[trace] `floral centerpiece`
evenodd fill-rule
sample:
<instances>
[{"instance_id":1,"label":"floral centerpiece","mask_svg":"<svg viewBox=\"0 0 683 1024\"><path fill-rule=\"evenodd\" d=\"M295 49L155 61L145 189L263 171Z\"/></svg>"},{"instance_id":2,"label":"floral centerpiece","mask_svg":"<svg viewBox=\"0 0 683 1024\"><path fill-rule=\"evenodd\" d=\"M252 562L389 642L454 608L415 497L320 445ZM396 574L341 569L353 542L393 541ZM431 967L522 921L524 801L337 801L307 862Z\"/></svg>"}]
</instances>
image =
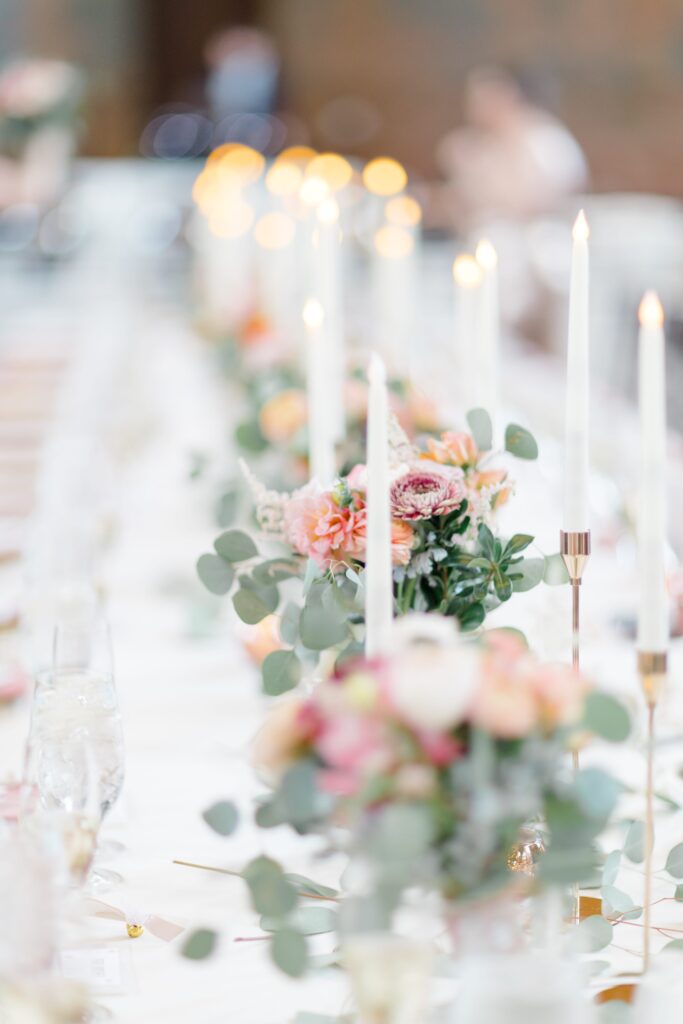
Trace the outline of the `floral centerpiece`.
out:
<instances>
[{"instance_id":1,"label":"floral centerpiece","mask_svg":"<svg viewBox=\"0 0 683 1024\"><path fill-rule=\"evenodd\" d=\"M342 658L356 655L362 648L364 630L363 595L367 519L364 466L360 463L328 489L314 481L288 495L268 490L250 475L255 498L256 520L264 536L276 541L275 557L262 558L252 538L238 530L227 530L214 541L215 553L201 556L197 571L208 589L217 594L231 593L234 607L241 620L253 626L272 614L279 613L282 650L270 652L263 665L265 690L275 695L295 685L305 668L315 664L320 652L333 648ZM526 533L504 538L497 529L496 512L512 495L514 487L507 470L492 453L488 418L483 413L469 417L476 428L475 433L444 433L438 438L428 438L423 448L413 445L395 422L392 429L393 475L391 490L395 612L430 611L453 617L464 632L482 626L488 613L517 592L530 589L543 579L546 559L524 557L534 538ZM529 459L537 454L534 440L517 426L507 428L507 451Z\"/></svg>"},{"instance_id":2,"label":"floral centerpiece","mask_svg":"<svg viewBox=\"0 0 683 1024\"><path fill-rule=\"evenodd\" d=\"M351 659L319 683L308 696L289 696L274 706L252 745L255 765L271 790L257 810L256 823L265 828L288 824L299 833L320 833L328 845L365 860L373 882L363 895L364 913L386 928L402 892L416 887L440 893L451 908L460 902L510 893L523 887L586 881L599 862L595 843L613 809L619 788L609 776L595 768L573 774L565 753L580 731L597 730L609 718L608 736L614 738L614 722L625 712L605 695L595 694L568 666L539 663L519 637L506 631L492 631L480 640L459 640L449 620L436 616L409 616L397 624L393 654L378 660ZM271 859L259 857L240 872L249 885L256 908L266 915L262 926L274 935L273 956L291 974L301 973L307 962L305 937L313 902L328 899L331 905L344 903L347 896L299 876L287 876ZM522 827L533 820L541 824L545 847L532 879L511 872L510 855ZM207 811L207 820L215 827L237 819L226 802ZM324 930L335 930L339 921L332 913Z\"/></svg>"}]
</instances>

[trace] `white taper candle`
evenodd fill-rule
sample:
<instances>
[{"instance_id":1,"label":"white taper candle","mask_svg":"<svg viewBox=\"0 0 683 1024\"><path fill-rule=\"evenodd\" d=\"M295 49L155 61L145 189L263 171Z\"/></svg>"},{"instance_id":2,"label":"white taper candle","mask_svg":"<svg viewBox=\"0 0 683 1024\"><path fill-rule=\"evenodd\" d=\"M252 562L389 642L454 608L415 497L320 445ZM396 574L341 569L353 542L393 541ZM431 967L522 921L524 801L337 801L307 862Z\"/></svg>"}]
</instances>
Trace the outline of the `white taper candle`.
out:
<instances>
[{"instance_id":1,"label":"white taper candle","mask_svg":"<svg viewBox=\"0 0 683 1024\"><path fill-rule=\"evenodd\" d=\"M589 281L588 226L583 210L579 213L573 228L573 244L569 315L567 362L563 528L565 532L583 532L589 530L588 489L589 457L588 452L589 408Z\"/></svg>"},{"instance_id":2,"label":"white taper candle","mask_svg":"<svg viewBox=\"0 0 683 1024\"><path fill-rule=\"evenodd\" d=\"M328 359L325 345L326 340L322 332L325 316L325 312L321 304L317 299L311 298L306 301L303 312L303 319L307 334L307 388L308 410L309 464L311 477L324 487L329 486L333 482L335 475L335 455L328 389L329 384Z\"/></svg>"},{"instance_id":3,"label":"white taper candle","mask_svg":"<svg viewBox=\"0 0 683 1024\"><path fill-rule=\"evenodd\" d=\"M368 372L369 388L367 442L367 530L365 583L366 655L372 658L386 653L390 648L393 611L393 590L388 433L388 404L385 367L380 358L373 353Z\"/></svg>"},{"instance_id":4,"label":"white taper candle","mask_svg":"<svg viewBox=\"0 0 683 1024\"><path fill-rule=\"evenodd\" d=\"M640 305L639 366L640 461L638 517L639 601L638 632L638 650L645 652L665 652L669 643L669 612L665 578L666 517L666 405L665 382L665 341L661 303L654 292L647 292Z\"/></svg>"}]
</instances>

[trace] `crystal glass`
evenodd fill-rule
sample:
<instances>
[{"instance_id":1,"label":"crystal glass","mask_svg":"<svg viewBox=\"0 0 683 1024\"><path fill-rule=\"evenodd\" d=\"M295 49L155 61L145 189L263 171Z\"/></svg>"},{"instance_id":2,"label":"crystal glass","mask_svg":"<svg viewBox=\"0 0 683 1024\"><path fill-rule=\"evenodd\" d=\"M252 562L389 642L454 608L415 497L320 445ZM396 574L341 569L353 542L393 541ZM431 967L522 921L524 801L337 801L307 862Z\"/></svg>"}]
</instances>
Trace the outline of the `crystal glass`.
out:
<instances>
[{"instance_id":1,"label":"crystal glass","mask_svg":"<svg viewBox=\"0 0 683 1024\"><path fill-rule=\"evenodd\" d=\"M124 777L124 753L122 725L114 682L110 635L104 620L86 618L59 625L55 631L52 672L38 679L34 696L27 759L27 779L35 786L42 808L50 810L60 810L76 816L91 804L93 791L97 793L97 818L99 823L116 801L121 791ZM93 881L100 890L121 879L115 872L98 870L93 873ZM75 845L84 839L84 831L73 837Z\"/></svg>"}]
</instances>

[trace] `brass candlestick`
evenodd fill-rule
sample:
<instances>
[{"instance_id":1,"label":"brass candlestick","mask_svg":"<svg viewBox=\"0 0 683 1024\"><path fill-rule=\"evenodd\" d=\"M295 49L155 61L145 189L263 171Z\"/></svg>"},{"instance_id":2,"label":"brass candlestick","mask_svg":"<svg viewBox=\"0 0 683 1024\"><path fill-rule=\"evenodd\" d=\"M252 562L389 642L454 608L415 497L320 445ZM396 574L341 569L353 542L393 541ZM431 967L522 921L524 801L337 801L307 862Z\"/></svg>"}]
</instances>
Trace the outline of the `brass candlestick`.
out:
<instances>
[{"instance_id":1,"label":"brass candlestick","mask_svg":"<svg viewBox=\"0 0 683 1024\"><path fill-rule=\"evenodd\" d=\"M572 593L572 668L578 674L580 667L580 598L582 579L591 549L590 531L560 531L560 551L569 576ZM581 900L578 882L573 889L573 916L575 925L580 922L581 910ZM573 772L578 772L579 766L578 748L572 751Z\"/></svg>"},{"instance_id":2,"label":"brass candlestick","mask_svg":"<svg viewBox=\"0 0 683 1024\"><path fill-rule=\"evenodd\" d=\"M568 532L560 531L560 551L569 576L572 592L572 667L578 673L580 666L580 589L583 575L591 550L591 542L590 531L574 531ZM575 749L573 753L574 768L578 770L578 753Z\"/></svg>"},{"instance_id":3,"label":"brass candlestick","mask_svg":"<svg viewBox=\"0 0 683 1024\"><path fill-rule=\"evenodd\" d=\"M643 974L648 970L650 963L650 940L652 893L652 860L654 841L654 721L655 710L665 682L667 673L667 652L638 652L637 661L641 685L647 708L646 792L646 804L643 924Z\"/></svg>"}]
</instances>

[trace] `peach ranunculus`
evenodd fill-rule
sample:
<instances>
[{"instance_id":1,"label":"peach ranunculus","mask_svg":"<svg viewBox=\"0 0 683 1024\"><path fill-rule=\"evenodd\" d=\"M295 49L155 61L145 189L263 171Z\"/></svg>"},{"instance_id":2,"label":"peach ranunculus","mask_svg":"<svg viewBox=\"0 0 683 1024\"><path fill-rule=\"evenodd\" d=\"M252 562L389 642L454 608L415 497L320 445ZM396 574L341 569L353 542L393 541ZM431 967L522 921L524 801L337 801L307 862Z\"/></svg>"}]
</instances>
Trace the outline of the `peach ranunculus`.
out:
<instances>
[{"instance_id":1,"label":"peach ranunculus","mask_svg":"<svg viewBox=\"0 0 683 1024\"><path fill-rule=\"evenodd\" d=\"M430 459L441 464L458 466L462 468L474 467L479 459L480 453L472 435L465 432L455 432L447 431L442 434L440 439L429 438L427 442L428 451L424 454L422 458Z\"/></svg>"},{"instance_id":2,"label":"peach ranunculus","mask_svg":"<svg viewBox=\"0 0 683 1024\"><path fill-rule=\"evenodd\" d=\"M570 666L556 663L538 665L531 673L531 683L539 705L539 715L542 728L550 732L559 727L576 724L581 718L586 692L586 684L574 671Z\"/></svg>"},{"instance_id":3,"label":"peach ranunculus","mask_svg":"<svg viewBox=\"0 0 683 1024\"><path fill-rule=\"evenodd\" d=\"M309 484L292 495L285 508L284 515L285 536L298 553L312 558L320 568L328 568L331 562L343 559L346 553L352 551L354 546L352 518L354 514L349 506L341 507L335 500L332 492L319 490L315 485Z\"/></svg>"},{"instance_id":4,"label":"peach ranunculus","mask_svg":"<svg viewBox=\"0 0 683 1024\"><path fill-rule=\"evenodd\" d=\"M259 416L259 424L264 437L272 443L281 444L289 442L305 424L307 420L307 405L305 393L301 389L291 388L277 393L265 402L261 409Z\"/></svg>"},{"instance_id":5,"label":"peach ranunculus","mask_svg":"<svg viewBox=\"0 0 683 1024\"><path fill-rule=\"evenodd\" d=\"M474 471L468 475L468 484L477 492L488 491L491 497L491 504L493 508L499 508L508 501L512 493L512 487L505 484L509 474L503 469L496 470Z\"/></svg>"},{"instance_id":6,"label":"peach ranunculus","mask_svg":"<svg viewBox=\"0 0 683 1024\"><path fill-rule=\"evenodd\" d=\"M392 564L396 566L407 565L410 560L414 539L414 533L409 523L396 519L392 519L391 530ZM365 559L367 536L367 512L364 505L351 513L350 532L348 543L347 553L361 561Z\"/></svg>"}]
</instances>

